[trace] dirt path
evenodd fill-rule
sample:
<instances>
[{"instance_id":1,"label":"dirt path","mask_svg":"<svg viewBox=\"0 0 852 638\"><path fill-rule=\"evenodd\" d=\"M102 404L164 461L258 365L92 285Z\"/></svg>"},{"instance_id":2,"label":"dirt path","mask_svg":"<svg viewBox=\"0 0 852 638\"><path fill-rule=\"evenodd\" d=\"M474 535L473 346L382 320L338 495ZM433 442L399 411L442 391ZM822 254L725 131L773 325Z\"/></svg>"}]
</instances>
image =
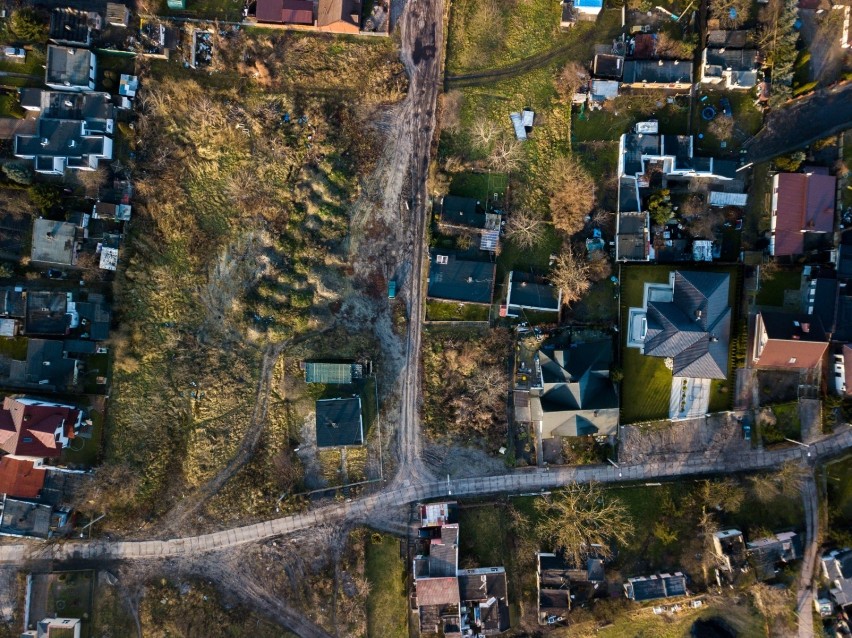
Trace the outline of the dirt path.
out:
<instances>
[{"instance_id":1,"label":"dirt path","mask_svg":"<svg viewBox=\"0 0 852 638\"><path fill-rule=\"evenodd\" d=\"M167 541L70 541L49 544L24 542L0 544L0 564L21 564L27 560L76 561L83 563L91 561L164 559L172 557L190 557L241 546L303 530L313 530L325 527L339 527L341 523L367 524L384 513L410 503L446 496L449 490L455 497L488 495L503 493L529 493L571 484L592 482L612 484L769 470L789 461L802 462L803 448L791 446L787 448L737 450L730 454L716 454L708 457L703 450L680 456L675 460L665 460L636 464L554 467L547 470L537 468L492 476L433 481L400 487L390 486L379 492L346 502L339 502L294 515L203 535L178 538ZM852 428L843 428L810 444L809 450L811 463L823 462L841 455L852 447Z\"/></svg>"},{"instance_id":2,"label":"dirt path","mask_svg":"<svg viewBox=\"0 0 852 638\"><path fill-rule=\"evenodd\" d=\"M504 67L456 75L446 75L445 80L445 90L457 89L472 86L478 86L485 85L497 80L513 77L545 66L555 60L567 57L577 48L576 42L556 47L529 57Z\"/></svg>"},{"instance_id":3,"label":"dirt path","mask_svg":"<svg viewBox=\"0 0 852 638\"><path fill-rule=\"evenodd\" d=\"M814 638L813 610L814 606L813 578L819 540L819 508L816 484L812 471L803 485L802 493L806 522L806 531L805 546L801 570L798 583L797 598L798 638Z\"/></svg>"},{"instance_id":4,"label":"dirt path","mask_svg":"<svg viewBox=\"0 0 852 638\"><path fill-rule=\"evenodd\" d=\"M273 372L279 356L287 344L267 345L264 352L254 407L250 424L237 452L227 465L191 495L183 498L164 518L162 522L163 531L162 535L166 537L173 535L181 530L190 516L198 512L221 488L224 484L249 462L260 440L266 423Z\"/></svg>"}]
</instances>

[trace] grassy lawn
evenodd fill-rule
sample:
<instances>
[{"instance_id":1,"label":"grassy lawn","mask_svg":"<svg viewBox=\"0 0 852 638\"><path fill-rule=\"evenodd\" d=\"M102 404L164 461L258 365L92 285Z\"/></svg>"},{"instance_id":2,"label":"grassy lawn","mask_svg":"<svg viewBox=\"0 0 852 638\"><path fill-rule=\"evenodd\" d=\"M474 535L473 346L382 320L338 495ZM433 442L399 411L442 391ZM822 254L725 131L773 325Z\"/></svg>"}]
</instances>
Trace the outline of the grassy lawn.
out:
<instances>
[{"instance_id":1,"label":"grassy lawn","mask_svg":"<svg viewBox=\"0 0 852 638\"><path fill-rule=\"evenodd\" d=\"M698 620L720 619L735 631L737 636L765 636L763 617L749 603L738 603L728 600L720 600L715 604L695 609L687 608L673 616L653 614L651 609L645 608L630 614L622 614L615 617L613 623L597 630L594 635L604 638L636 638L650 636L657 638L683 638L693 635L692 626ZM577 633L576 629L554 632L554 636L564 637L587 634Z\"/></svg>"},{"instance_id":2,"label":"grassy lawn","mask_svg":"<svg viewBox=\"0 0 852 638\"><path fill-rule=\"evenodd\" d=\"M825 472L828 501L829 525L832 536L852 536L849 532L852 527L852 455L827 466ZM845 539L844 544L850 541Z\"/></svg>"},{"instance_id":3,"label":"grassy lawn","mask_svg":"<svg viewBox=\"0 0 852 638\"><path fill-rule=\"evenodd\" d=\"M617 172L618 158L618 143L614 141L598 141L580 144L576 149L580 159L583 164L593 178L597 186L596 193L599 206L607 210L615 210L617 206L617 181L615 177Z\"/></svg>"},{"instance_id":4,"label":"grassy lawn","mask_svg":"<svg viewBox=\"0 0 852 638\"><path fill-rule=\"evenodd\" d=\"M129 74L131 75L135 73L135 56L122 55L111 53L99 52L97 56L97 68L96 89L113 93L117 93L121 74Z\"/></svg>"},{"instance_id":5,"label":"grassy lawn","mask_svg":"<svg viewBox=\"0 0 852 638\"><path fill-rule=\"evenodd\" d=\"M695 140L695 153L711 154L717 157L734 157L744 141L754 135L762 127L763 115L755 106L752 92L741 91L731 91L725 92L713 91L707 93L707 100L699 102L700 106L695 119L697 126ZM723 141L711 132L711 123L700 117L700 108L709 105L714 107L717 112L716 118L724 117L720 101L724 97L730 101L734 122L734 130L730 139L726 140L725 146L721 145ZM697 136L703 134L703 139Z\"/></svg>"},{"instance_id":6,"label":"grassy lawn","mask_svg":"<svg viewBox=\"0 0 852 638\"><path fill-rule=\"evenodd\" d=\"M534 271L541 274L546 274L549 270L550 254L558 254L562 241L552 226L547 226L543 240L531 249L523 249L516 246L510 241L504 241L501 252L497 259L497 282L503 282L511 270Z\"/></svg>"},{"instance_id":7,"label":"grassy lawn","mask_svg":"<svg viewBox=\"0 0 852 638\"><path fill-rule=\"evenodd\" d=\"M69 571L56 573L48 576L49 582L47 593L46 611L53 613L58 617L75 618L82 619L82 636L91 636L91 620L93 597L94 573L90 571Z\"/></svg>"},{"instance_id":8,"label":"grassy lawn","mask_svg":"<svg viewBox=\"0 0 852 638\"><path fill-rule=\"evenodd\" d=\"M752 170L753 174L752 184L749 194L743 230L743 240L746 247L751 249L761 234L770 228L771 181L769 177L770 164L766 163L755 165Z\"/></svg>"},{"instance_id":9,"label":"grassy lawn","mask_svg":"<svg viewBox=\"0 0 852 638\"><path fill-rule=\"evenodd\" d=\"M640 95L622 95L604 109L593 111L576 112L573 121L573 141L580 142L599 140L610 141L617 141L623 133L627 133L636 122L648 119L658 119L660 126L660 132L664 134L685 134L688 121L688 107L678 104L667 104L665 94L648 93Z\"/></svg>"},{"instance_id":10,"label":"grassy lawn","mask_svg":"<svg viewBox=\"0 0 852 638\"><path fill-rule=\"evenodd\" d=\"M637 348L626 348L628 308L642 306L644 287L645 282L664 283L668 281L671 267L644 266L627 266L622 269L621 296L623 325L622 366L624 377L621 387L622 400L621 415L621 423L629 423L668 418L672 375L671 370L665 367L663 358L644 356Z\"/></svg>"},{"instance_id":11,"label":"grassy lawn","mask_svg":"<svg viewBox=\"0 0 852 638\"><path fill-rule=\"evenodd\" d=\"M492 199L496 192L498 199L502 198L506 191L508 184L508 176L501 173L485 173L463 172L454 175L449 188L449 194L458 196L475 198L481 201Z\"/></svg>"},{"instance_id":12,"label":"grassy lawn","mask_svg":"<svg viewBox=\"0 0 852 638\"><path fill-rule=\"evenodd\" d=\"M490 308L489 306L474 304L469 304L454 302L448 302L432 300L427 300L426 309L426 319L430 321L488 321Z\"/></svg>"},{"instance_id":13,"label":"grassy lawn","mask_svg":"<svg viewBox=\"0 0 852 638\"><path fill-rule=\"evenodd\" d=\"M787 403L772 406L772 410L775 415L776 421L775 425L768 425L763 423L759 425L759 431L761 438L765 444L777 443L781 442L786 438L797 440L801 440L801 424L799 416L797 403Z\"/></svg>"},{"instance_id":14,"label":"grassy lawn","mask_svg":"<svg viewBox=\"0 0 852 638\"><path fill-rule=\"evenodd\" d=\"M163 0L157 13L166 16L177 16L207 19L216 19L228 21L241 21L243 4L238 0L187 0L185 10L173 10L169 9L165 0Z\"/></svg>"},{"instance_id":15,"label":"grassy lawn","mask_svg":"<svg viewBox=\"0 0 852 638\"><path fill-rule=\"evenodd\" d=\"M103 435L104 416L100 411L90 410L89 415L93 423L91 438L78 437L70 442L70 447L63 449L61 458L61 462L69 465L80 466L91 468L97 463L101 447Z\"/></svg>"},{"instance_id":16,"label":"grassy lawn","mask_svg":"<svg viewBox=\"0 0 852 638\"><path fill-rule=\"evenodd\" d=\"M108 353L90 355L87 359L87 371L84 383L84 391L88 394L104 394L107 385L97 384L97 377L101 376L109 378L111 370L109 354Z\"/></svg>"},{"instance_id":17,"label":"grassy lawn","mask_svg":"<svg viewBox=\"0 0 852 638\"><path fill-rule=\"evenodd\" d=\"M746 498L736 513L725 513L723 525L740 529L745 533L747 540L755 538L765 531L780 531L785 529L802 528L804 519L804 512L801 499L794 495L785 494L768 502L761 501L753 497L750 492L746 491Z\"/></svg>"},{"instance_id":18,"label":"grassy lawn","mask_svg":"<svg viewBox=\"0 0 852 638\"><path fill-rule=\"evenodd\" d=\"M12 359L22 361L26 359L28 338L24 337L10 337L0 339L0 355L8 357Z\"/></svg>"},{"instance_id":19,"label":"grassy lawn","mask_svg":"<svg viewBox=\"0 0 852 638\"><path fill-rule=\"evenodd\" d=\"M487 505L459 508L459 525L460 529L459 552L459 560L460 568L496 566L503 565L506 557L507 527L506 513L504 508Z\"/></svg>"},{"instance_id":20,"label":"grassy lawn","mask_svg":"<svg viewBox=\"0 0 852 638\"><path fill-rule=\"evenodd\" d=\"M731 391L732 386L726 380L716 379L711 380L711 392L708 411L712 413L731 409L733 400L733 394ZM734 373L732 368L730 377L733 378Z\"/></svg>"},{"instance_id":21,"label":"grassy lawn","mask_svg":"<svg viewBox=\"0 0 852 638\"><path fill-rule=\"evenodd\" d=\"M558 28L561 12L560 5L550 0L530 0L520 3L500 3L493 0L456 0L451 4L447 50L447 69L452 74L503 66L569 42L572 34L560 32Z\"/></svg>"},{"instance_id":22,"label":"grassy lawn","mask_svg":"<svg viewBox=\"0 0 852 638\"><path fill-rule=\"evenodd\" d=\"M409 634L407 624L408 613L407 608L405 564L400 556L400 541L391 535L372 533L366 539L366 562L365 569L370 588L367 600L367 634L369 638L407 638Z\"/></svg>"},{"instance_id":23,"label":"grassy lawn","mask_svg":"<svg viewBox=\"0 0 852 638\"><path fill-rule=\"evenodd\" d=\"M46 50L41 47L35 47L26 51L26 57L24 61L18 60L20 59L0 57L0 71L38 76L43 79L45 73L44 66L46 58ZM1 78L4 83L9 78Z\"/></svg>"},{"instance_id":24,"label":"grassy lawn","mask_svg":"<svg viewBox=\"0 0 852 638\"><path fill-rule=\"evenodd\" d=\"M799 290L801 285L801 280L802 268L794 268L792 269L780 269L773 275L771 279L761 281L760 288L756 298L757 305L773 306L782 307L784 303L784 294L786 290Z\"/></svg>"},{"instance_id":25,"label":"grassy lawn","mask_svg":"<svg viewBox=\"0 0 852 638\"><path fill-rule=\"evenodd\" d=\"M666 283L673 266L630 266L623 267L621 280L622 328L622 368L625 376L621 386L622 399L621 412L621 423L629 423L665 419L668 415L672 373L665 365L663 358L644 356L637 348L626 348L628 311L630 307L641 307L645 282ZM711 386L710 411L728 410L731 400L730 383L716 380ZM713 269L719 272L728 271L731 275L729 302L733 310L734 319L732 327L736 335L737 298L737 277L741 276L737 266L719 266ZM681 270L702 269L694 265L682 264L676 267ZM729 391L723 392L719 391L723 384ZM728 377L734 374L732 369Z\"/></svg>"},{"instance_id":26,"label":"grassy lawn","mask_svg":"<svg viewBox=\"0 0 852 638\"><path fill-rule=\"evenodd\" d=\"M4 92L0 94L0 117L12 117L20 119L24 117L25 113L24 109L20 106L20 102L17 94L12 92Z\"/></svg>"}]
</instances>

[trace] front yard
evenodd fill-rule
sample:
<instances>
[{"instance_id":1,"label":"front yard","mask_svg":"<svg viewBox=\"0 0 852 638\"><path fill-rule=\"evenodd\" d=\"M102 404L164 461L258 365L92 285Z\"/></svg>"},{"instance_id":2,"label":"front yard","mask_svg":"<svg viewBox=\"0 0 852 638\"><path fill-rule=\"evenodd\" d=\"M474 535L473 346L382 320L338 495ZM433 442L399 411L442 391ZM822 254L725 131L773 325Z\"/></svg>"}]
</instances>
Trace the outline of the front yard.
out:
<instances>
[{"instance_id":1,"label":"front yard","mask_svg":"<svg viewBox=\"0 0 852 638\"><path fill-rule=\"evenodd\" d=\"M622 318L621 365L624 375L621 385L621 422L625 424L665 419L669 417L669 403L671 392L672 372L665 365L664 358L645 356L638 349L626 347L629 308L643 306L644 283L664 283L668 281L670 272L676 269L685 270L706 270L706 268L693 264L680 264L676 266L626 265L621 268L621 313ZM734 362L729 362L728 381L712 380L709 410L712 412L729 409L732 395L733 380L735 376ZM717 272L727 272L731 274L729 300L732 310L732 335L738 334L739 314L737 292L739 288L738 279L741 275L739 267L717 265L712 269Z\"/></svg>"}]
</instances>

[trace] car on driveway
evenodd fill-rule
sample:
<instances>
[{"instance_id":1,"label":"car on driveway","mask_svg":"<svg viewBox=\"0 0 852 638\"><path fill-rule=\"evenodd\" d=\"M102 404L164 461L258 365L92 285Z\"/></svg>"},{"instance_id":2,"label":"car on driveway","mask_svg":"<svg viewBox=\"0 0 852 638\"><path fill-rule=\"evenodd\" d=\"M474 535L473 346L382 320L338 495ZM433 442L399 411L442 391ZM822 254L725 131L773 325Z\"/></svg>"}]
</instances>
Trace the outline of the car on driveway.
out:
<instances>
[{"instance_id":1,"label":"car on driveway","mask_svg":"<svg viewBox=\"0 0 852 638\"><path fill-rule=\"evenodd\" d=\"M725 116L729 117L733 116L731 104L728 98L721 98L720 105Z\"/></svg>"},{"instance_id":2,"label":"car on driveway","mask_svg":"<svg viewBox=\"0 0 852 638\"><path fill-rule=\"evenodd\" d=\"M3 52L4 57L9 58L17 58L23 60L26 56L26 52L23 48L9 47L4 47Z\"/></svg>"}]
</instances>

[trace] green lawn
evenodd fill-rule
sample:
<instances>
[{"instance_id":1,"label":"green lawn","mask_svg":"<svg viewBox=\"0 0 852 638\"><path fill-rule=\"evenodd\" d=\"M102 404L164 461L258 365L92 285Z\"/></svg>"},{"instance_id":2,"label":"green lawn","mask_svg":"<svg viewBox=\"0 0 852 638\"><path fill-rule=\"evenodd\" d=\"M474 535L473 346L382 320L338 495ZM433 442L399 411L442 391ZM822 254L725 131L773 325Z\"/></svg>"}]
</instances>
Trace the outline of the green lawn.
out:
<instances>
[{"instance_id":1,"label":"green lawn","mask_svg":"<svg viewBox=\"0 0 852 638\"><path fill-rule=\"evenodd\" d=\"M672 266L623 266L621 284L622 324L622 368L624 376L621 386L621 423L629 423L663 419L668 418L672 375L671 371L666 367L662 358L646 356L640 353L637 348L626 348L628 311L630 307L641 307L645 282L664 283L668 281Z\"/></svg>"},{"instance_id":2,"label":"green lawn","mask_svg":"<svg viewBox=\"0 0 852 638\"><path fill-rule=\"evenodd\" d=\"M622 368L625 376L621 386L621 423L630 423L656 420L668 418L672 373L665 365L663 358L644 356L637 348L626 348L628 311L630 307L641 307L645 282L666 283L674 266L627 265L622 268L621 286L622 324ZM738 279L741 274L738 266L718 266L713 269L718 272L729 272L731 276L729 299L732 309L732 334L737 334L738 301L737 297ZM718 381L711 384L710 411L728 410L731 400L731 382L724 382L728 389L727 393L718 391L723 382ZM701 270L705 268L692 264L679 264L677 270ZM733 368L728 377L733 378Z\"/></svg>"},{"instance_id":3,"label":"green lawn","mask_svg":"<svg viewBox=\"0 0 852 638\"><path fill-rule=\"evenodd\" d=\"M497 194L498 199L504 197L508 184L508 176L501 173L485 173L463 172L454 175L449 188L449 194L458 196L475 198L481 201L490 200Z\"/></svg>"},{"instance_id":4,"label":"green lawn","mask_svg":"<svg viewBox=\"0 0 852 638\"><path fill-rule=\"evenodd\" d=\"M829 526L832 537L844 538L843 544L852 542L852 516L852 455L827 466L825 471L828 506Z\"/></svg>"},{"instance_id":5,"label":"green lawn","mask_svg":"<svg viewBox=\"0 0 852 638\"><path fill-rule=\"evenodd\" d=\"M0 338L0 355L8 357L12 359L22 361L27 359L27 351L28 339L25 337L8 337L6 338Z\"/></svg>"},{"instance_id":6,"label":"green lawn","mask_svg":"<svg viewBox=\"0 0 852 638\"><path fill-rule=\"evenodd\" d=\"M0 117L12 117L20 119L25 116L25 110L21 107L19 98L16 92L8 92L0 93Z\"/></svg>"},{"instance_id":7,"label":"green lawn","mask_svg":"<svg viewBox=\"0 0 852 638\"><path fill-rule=\"evenodd\" d=\"M741 91L729 91L725 92L711 91L706 94L708 99L701 103L695 119L697 126L695 140L695 153L708 154L718 157L734 158L738 156L737 152L744 141L754 135L761 128L763 121L763 114L755 107L753 95L749 92ZM723 148L722 141L711 132L711 123L700 117L700 109L707 105L713 106L717 112L716 118L724 117L720 101L723 96L730 101L734 122L734 131ZM703 134L703 139L699 138L697 134Z\"/></svg>"},{"instance_id":8,"label":"green lawn","mask_svg":"<svg viewBox=\"0 0 852 638\"><path fill-rule=\"evenodd\" d=\"M98 52L97 57L97 77L96 81L97 89L113 93L117 93L121 74L135 74L135 56L129 55L122 55L114 53Z\"/></svg>"},{"instance_id":9,"label":"green lawn","mask_svg":"<svg viewBox=\"0 0 852 638\"><path fill-rule=\"evenodd\" d=\"M497 259L497 281L503 283L511 270L533 271L545 275L549 270L550 254L558 254L562 244L562 240L551 226L547 225L543 240L531 249L524 249L516 246L509 240L503 240L501 252Z\"/></svg>"},{"instance_id":10,"label":"green lawn","mask_svg":"<svg viewBox=\"0 0 852 638\"><path fill-rule=\"evenodd\" d=\"M459 508L459 526L460 530L459 551L459 568L497 566L503 565L506 559L507 549L507 530L508 522L504 508L490 505Z\"/></svg>"},{"instance_id":11,"label":"green lawn","mask_svg":"<svg viewBox=\"0 0 852 638\"><path fill-rule=\"evenodd\" d=\"M430 321L488 321L489 317L490 307L484 305L454 302L449 302L433 300L427 300L426 309L426 319Z\"/></svg>"},{"instance_id":12,"label":"green lawn","mask_svg":"<svg viewBox=\"0 0 852 638\"><path fill-rule=\"evenodd\" d=\"M90 410L88 414L93 423L91 438L78 437L71 441L69 447L62 450L61 463L76 466L82 466L90 468L96 465L99 457L103 436L104 416L100 411Z\"/></svg>"},{"instance_id":13,"label":"green lawn","mask_svg":"<svg viewBox=\"0 0 852 638\"><path fill-rule=\"evenodd\" d=\"M774 273L770 280L764 279L760 284L760 288L755 301L760 305L782 307L784 302L784 294L786 290L799 290L801 286L801 279L802 269L799 267L790 269L780 269Z\"/></svg>"},{"instance_id":14,"label":"green lawn","mask_svg":"<svg viewBox=\"0 0 852 638\"><path fill-rule=\"evenodd\" d=\"M758 427L761 438L765 444L777 443L782 442L786 438L797 440L801 440L801 424L798 411L798 404L796 402L771 406L777 422L773 425L761 424Z\"/></svg>"},{"instance_id":15,"label":"green lawn","mask_svg":"<svg viewBox=\"0 0 852 638\"><path fill-rule=\"evenodd\" d=\"M39 78L43 78L45 74L44 66L46 59L46 50L39 45L34 48L26 50L26 57L24 61L13 58L0 57L0 71L38 76ZM8 78L2 78L4 84Z\"/></svg>"},{"instance_id":16,"label":"green lawn","mask_svg":"<svg viewBox=\"0 0 852 638\"><path fill-rule=\"evenodd\" d=\"M660 132L666 134L685 134L688 121L688 108L678 104L666 104L664 94L659 94L656 99L649 99L647 93L639 96L624 95L619 97L613 105L597 111L576 110L573 120L573 141L584 142L597 140L610 141L618 141L621 135L629 132L636 122L648 119L658 119L660 126Z\"/></svg>"},{"instance_id":17,"label":"green lawn","mask_svg":"<svg viewBox=\"0 0 852 638\"><path fill-rule=\"evenodd\" d=\"M747 490L745 499L736 513L726 513L722 521L724 527L732 527L742 530L745 534L748 541L764 531L780 531L786 529L795 528L802 529L804 522L804 512L801 499L795 494L786 494L767 502L763 502L753 497Z\"/></svg>"},{"instance_id":18,"label":"green lawn","mask_svg":"<svg viewBox=\"0 0 852 638\"><path fill-rule=\"evenodd\" d=\"M560 4L547 0L526 0L520 3L502 3L491 0L456 0L451 4L447 46L447 69L451 74L504 66L547 50L570 41L572 33L561 33L558 28L561 12Z\"/></svg>"},{"instance_id":19,"label":"green lawn","mask_svg":"<svg viewBox=\"0 0 852 638\"><path fill-rule=\"evenodd\" d=\"M228 21L241 21L243 4L238 0L187 0L185 10L172 10L167 7L166 0L161 0L158 15L189 17L205 19L216 19Z\"/></svg>"},{"instance_id":20,"label":"green lawn","mask_svg":"<svg viewBox=\"0 0 852 638\"><path fill-rule=\"evenodd\" d=\"M407 620L409 615L407 607L405 564L400 556L400 543L398 539L388 534L371 533L366 538L366 576L370 585L367 601L367 635L371 638L408 638Z\"/></svg>"}]
</instances>

